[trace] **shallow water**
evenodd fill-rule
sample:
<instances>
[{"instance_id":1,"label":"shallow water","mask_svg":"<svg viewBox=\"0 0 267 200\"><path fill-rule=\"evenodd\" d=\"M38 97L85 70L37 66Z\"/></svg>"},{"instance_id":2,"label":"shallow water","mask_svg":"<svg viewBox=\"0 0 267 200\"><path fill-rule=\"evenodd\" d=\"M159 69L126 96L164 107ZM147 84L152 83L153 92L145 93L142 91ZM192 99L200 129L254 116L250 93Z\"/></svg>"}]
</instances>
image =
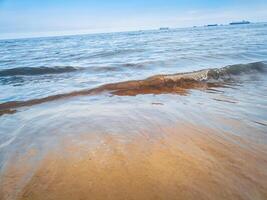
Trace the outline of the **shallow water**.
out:
<instances>
[{"instance_id":1,"label":"shallow water","mask_svg":"<svg viewBox=\"0 0 267 200\"><path fill-rule=\"evenodd\" d=\"M187 95L168 94L156 95L119 96L106 93L99 95L80 97L75 97L19 109L18 113L1 116L2 137L1 154L1 174L0 195L5 199L92 199L166 199L265 199L267 195L267 163L266 144L267 140L266 121L267 98L260 99L257 104L253 103L257 95L262 95L261 91L266 91L266 82L256 81L246 82L246 88L242 84L221 88L202 90L190 90ZM256 85L259 89L252 94ZM247 88L254 88L250 92Z\"/></svg>"},{"instance_id":2,"label":"shallow water","mask_svg":"<svg viewBox=\"0 0 267 200\"><path fill-rule=\"evenodd\" d=\"M166 32L154 31L81 36L0 41L6 48L1 52L0 71L1 102L0 109L7 108L15 111L0 115L0 199L254 199L267 199L267 86L266 69L267 51L266 24L256 24L246 26L227 26L211 28L179 29ZM161 73L167 73L190 72L186 74L178 74L131 82L122 81L139 80ZM244 63L230 67L193 73L191 71ZM54 94L64 94L62 98L53 98ZM49 97L47 101L38 101L44 97ZM72 66L63 69L55 66ZM118 84L106 85L112 82L122 82ZM47 69L39 66L52 67ZM14 67L18 69L8 71ZM38 70L31 70L32 66ZM12 62L15 66L10 67Z\"/></svg>"}]
</instances>

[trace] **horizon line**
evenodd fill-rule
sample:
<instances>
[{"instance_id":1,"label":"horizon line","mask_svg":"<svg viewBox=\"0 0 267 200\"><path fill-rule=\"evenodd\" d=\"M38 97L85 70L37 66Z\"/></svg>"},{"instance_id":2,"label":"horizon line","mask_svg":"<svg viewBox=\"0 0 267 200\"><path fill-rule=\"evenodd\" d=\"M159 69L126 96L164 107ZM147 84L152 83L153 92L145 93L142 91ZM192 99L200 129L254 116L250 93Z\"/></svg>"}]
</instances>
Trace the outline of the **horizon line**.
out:
<instances>
[{"instance_id":1,"label":"horizon line","mask_svg":"<svg viewBox=\"0 0 267 200\"><path fill-rule=\"evenodd\" d=\"M71 33L53 34L49 34L49 32L56 32L56 31L40 32L31 33L34 34L40 33L41 34L46 34L47 32L47 35L34 36L30 36L12 37L4 37L2 38L0 34L0 41L7 40L16 40L31 39L46 38L61 37L65 37L70 36L68 37L74 36L93 35L103 34L122 33L132 32L147 31L154 31L158 30L163 27L169 28L171 30L179 29L194 28L205 28L209 24L206 24L202 25L177 27L164 26L156 28L145 28L129 30L108 31L84 32L83 34L82 31L87 31L84 29L85 30L67 30L63 32L73 32L77 31L77 32L77 33ZM254 24L267 23L267 21L263 21L253 22L250 21L250 24ZM230 26L230 21L229 23L223 24L218 24L218 26ZM80 31L81 31L79 34L78 32ZM62 32L60 31L58 31L58 32ZM10 33L13 34L15 33ZM26 34L28 33L23 33Z\"/></svg>"}]
</instances>

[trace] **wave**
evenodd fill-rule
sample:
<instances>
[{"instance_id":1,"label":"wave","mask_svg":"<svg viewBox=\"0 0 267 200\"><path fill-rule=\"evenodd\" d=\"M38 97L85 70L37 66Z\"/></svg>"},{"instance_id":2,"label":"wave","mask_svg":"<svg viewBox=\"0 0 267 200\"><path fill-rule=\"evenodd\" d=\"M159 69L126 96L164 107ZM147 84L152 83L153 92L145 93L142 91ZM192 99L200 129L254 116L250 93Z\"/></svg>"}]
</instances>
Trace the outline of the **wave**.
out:
<instances>
[{"instance_id":1,"label":"wave","mask_svg":"<svg viewBox=\"0 0 267 200\"><path fill-rule=\"evenodd\" d=\"M85 70L90 71L96 73L101 72L120 71L127 67L132 68L141 68L146 64L138 63L127 63L122 65L114 66L102 66L80 67L74 67L70 66L58 67L60 66L52 67L22 67L6 69L0 70L0 77L4 77L23 76L34 76L50 74L57 74L68 73L77 71L81 70Z\"/></svg>"},{"instance_id":2,"label":"wave","mask_svg":"<svg viewBox=\"0 0 267 200\"><path fill-rule=\"evenodd\" d=\"M82 69L80 68L69 66L59 67L55 66L57 67L20 67L16 68L6 69L0 71L0 77L15 76L22 76L20 75L27 76L41 75L52 74L56 74L72 72Z\"/></svg>"},{"instance_id":3,"label":"wave","mask_svg":"<svg viewBox=\"0 0 267 200\"><path fill-rule=\"evenodd\" d=\"M259 74L263 74L267 73L267 64L263 62L257 62L255 63L243 64L227 66L222 68L208 69L193 72L172 74L166 75L159 75L153 76L143 80L137 80L106 84L96 88L78 91L50 96L44 98L36 99L25 101L16 101L8 102L0 104L0 113L4 114L7 113L13 113L16 108L34 105L57 100L67 98L78 96L91 95L98 94L104 92L109 92L114 95L127 96L134 96L140 94L157 94L174 93L184 95L186 94L188 89L206 89L218 87L224 87L228 80L232 80L233 81L244 75Z\"/></svg>"},{"instance_id":4,"label":"wave","mask_svg":"<svg viewBox=\"0 0 267 200\"><path fill-rule=\"evenodd\" d=\"M249 75L257 73L261 73L263 74L267 72L267 63L265 62L254 62L256 63L242 64L232 65L217 69L212 69L208 70L207 77L207 79L217 79L215 80L223 79L221 80L230 79L235 79L237 75L238 76L247 74Z\"/></svg>"}]
</instances>

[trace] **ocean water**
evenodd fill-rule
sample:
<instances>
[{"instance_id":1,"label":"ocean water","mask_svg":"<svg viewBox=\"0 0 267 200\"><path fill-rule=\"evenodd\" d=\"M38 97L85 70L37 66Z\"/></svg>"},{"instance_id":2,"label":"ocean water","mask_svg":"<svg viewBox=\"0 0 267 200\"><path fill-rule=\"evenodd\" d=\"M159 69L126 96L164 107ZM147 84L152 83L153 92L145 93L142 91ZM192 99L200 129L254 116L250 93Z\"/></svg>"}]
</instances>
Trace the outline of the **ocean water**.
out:
<instances>
[{"instance_id":1,"label":"ocean water","mask_svg":"<svg viewBox=\"0 0 267 200\"><path fill-rule=\"evenodd\" d=\"M267 24L250 24L252 25L234 26L204 27L195 28L175 29L168 31L146 31L119 33L43 38L11 40L0 40L0 102L26 100L49 96L62 93L95 87L107 83L129 80L142 79L152 75L161 74L183 72L190 72L196 70L208 68L223 67L227 65L256 62L267 60Z\"/></svg>"},{"instance_id":2,"label":"ocean water","mask_svg":"<svg viewBox=\"0 0 267 200\"><path fill-rule=\"evenodd\" d=\"M207 27L116 33L27 39L9 40L0 40L0 199L91 199L164 199L267 199L267 27L266 23L246 25Z\"/></svg>"}]
</instances>

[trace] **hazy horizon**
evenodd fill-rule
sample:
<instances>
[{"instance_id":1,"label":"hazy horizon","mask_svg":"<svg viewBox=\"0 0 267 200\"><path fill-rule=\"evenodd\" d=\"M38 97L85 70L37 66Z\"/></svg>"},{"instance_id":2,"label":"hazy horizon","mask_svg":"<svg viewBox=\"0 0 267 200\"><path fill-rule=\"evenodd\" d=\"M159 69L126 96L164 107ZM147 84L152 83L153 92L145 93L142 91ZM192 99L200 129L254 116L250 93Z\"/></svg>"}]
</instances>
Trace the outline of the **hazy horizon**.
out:
<instances>
[{"instance_id":1,"label":"hazy horizon","mask_svg":"<svg viewBox=\"0 0 267 200\"><path fill-rule=\"evenodd\" d=\"M227 24L233 21L248 20L254 22L263 22L267 21L267 4L263 0L247 1L236 0L235 2L227 0L219 1L180 0L176 1L172 0L168 0L164 1L160 0L143 2L139 0L128 2L120 0L109 1L105 0L94 2L82 0L72 1L74 0L50 0L44 1L24 0L23 2L18 0L0 0L0 39L24 38L54 36L114 32L145 30L156 29L163 26L175 28L180 28L194 26L199 26L212 23Z\"/></svg>"}]
</instances>

